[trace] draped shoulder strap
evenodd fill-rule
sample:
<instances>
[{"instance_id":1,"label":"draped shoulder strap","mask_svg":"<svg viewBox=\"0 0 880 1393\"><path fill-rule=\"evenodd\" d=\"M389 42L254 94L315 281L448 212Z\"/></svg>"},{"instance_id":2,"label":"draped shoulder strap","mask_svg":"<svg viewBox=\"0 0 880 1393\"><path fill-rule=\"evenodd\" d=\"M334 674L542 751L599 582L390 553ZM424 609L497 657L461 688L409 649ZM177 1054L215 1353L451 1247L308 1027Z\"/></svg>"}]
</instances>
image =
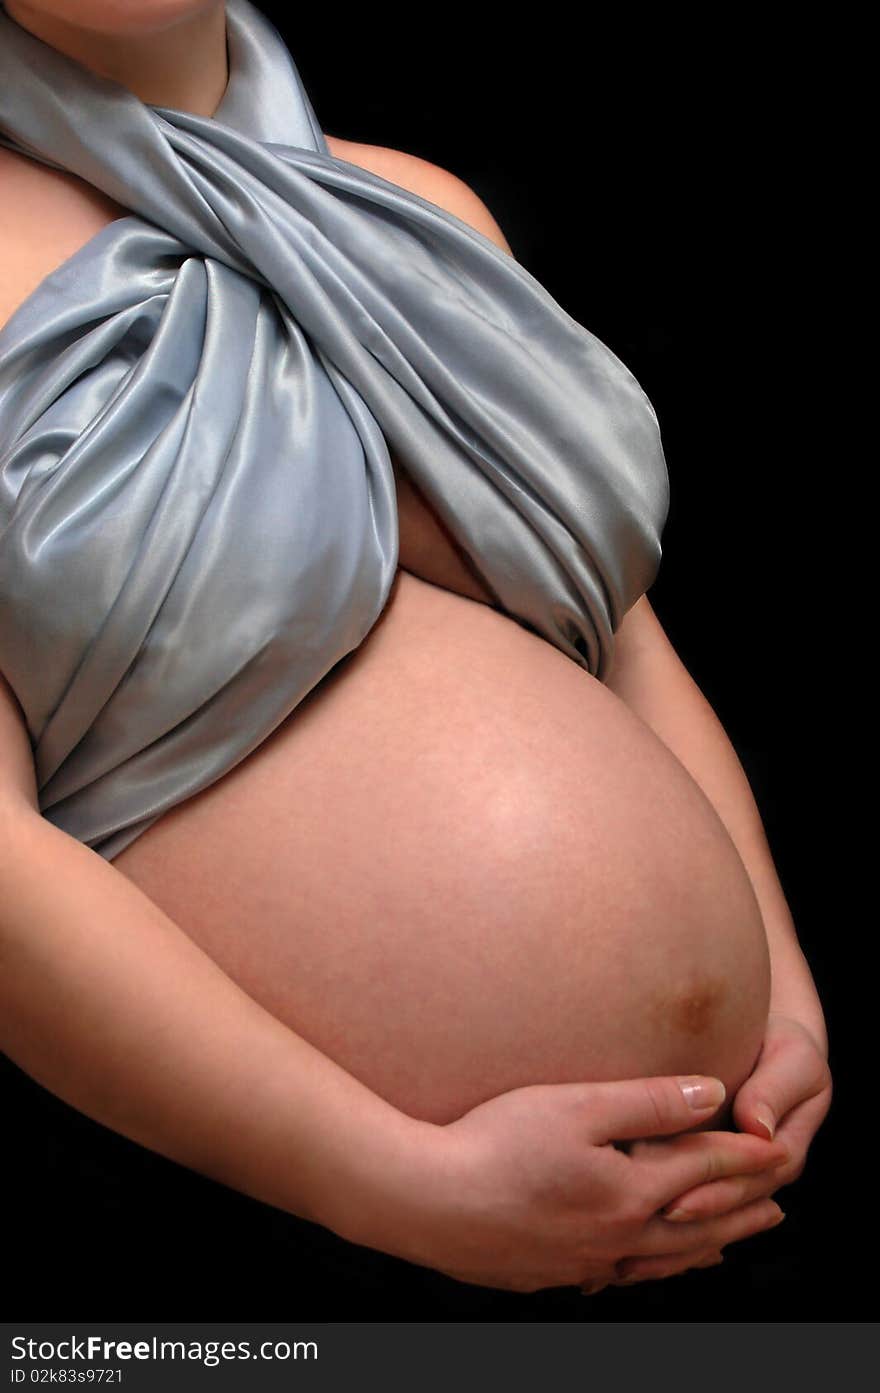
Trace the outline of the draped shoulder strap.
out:
<instances>
[{"instance_id":1,"label":"draped shoulder strap","mask_svg":"<svg viewBox=\"0 0 880 1393\"><path fill-rule=\"evenodd\" d=\"M389 444L441 517L502 610L601 679L608 673L616 628L656 575L670 496L656 413L630 371L511 257L469 225L415 194L330 154L295 66L275 28L246 0L227 0L230 84L213 118L148 105L38 40L0 10L0 141L14 150L83 178L129 210L43 281L0 331L0 668L20 700L32 739L42 812L48 818L110 859L168 809L213 782L262 742L331 668L367 636L386 602L398 561L396 498Z\"/></svg>"}]
</instances>

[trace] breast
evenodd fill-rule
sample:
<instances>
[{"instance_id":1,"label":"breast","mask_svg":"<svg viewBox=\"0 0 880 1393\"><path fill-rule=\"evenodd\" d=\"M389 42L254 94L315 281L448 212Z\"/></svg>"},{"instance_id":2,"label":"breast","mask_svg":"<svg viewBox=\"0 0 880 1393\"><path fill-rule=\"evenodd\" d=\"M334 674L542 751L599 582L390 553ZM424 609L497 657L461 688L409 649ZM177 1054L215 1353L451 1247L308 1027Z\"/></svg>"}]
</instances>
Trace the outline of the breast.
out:
<instances>
[{"instance_id":1,"label":"breast","mask_svg":"<svg viewBox=\"0 0 880 1393\"><path fill-rule=\"evenodd\" d=\"M673 755L615 695L546 642L490 607L400 571L381 618L362 645L338 665L262 746L216 784L169 812L115 859L115 866L139 885L259 1002L376 1091L415 1117L446 1122L489 1096L523 1084L679 1072L716 1073L732 1090L749 1074L759 1049L769 1000L769 962L759 910L739 856L708 801Z\"/></svg>"}]
</instances>

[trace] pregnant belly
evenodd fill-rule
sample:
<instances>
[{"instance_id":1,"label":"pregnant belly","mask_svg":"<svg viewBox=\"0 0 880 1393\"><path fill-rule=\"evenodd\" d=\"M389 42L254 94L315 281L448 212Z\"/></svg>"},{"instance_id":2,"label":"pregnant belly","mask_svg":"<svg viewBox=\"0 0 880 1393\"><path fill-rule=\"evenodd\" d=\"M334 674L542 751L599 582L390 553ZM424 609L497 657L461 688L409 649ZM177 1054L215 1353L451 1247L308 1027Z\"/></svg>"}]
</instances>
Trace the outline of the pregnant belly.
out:
<instances>
[{"instance_id":1,"label":"pregnant belly","mask_svg":"<svg viewBox=\"0 0 880 1393\"><path fill-rule=\"evenodd\" d=\"M732 1092L751 1070L759 1049L769 1000L769 961L758 907L738 854L708 801L675 757L615 695L543 640L493 609L399 571L385 611L362 645L338 665L262 746L216 784L170 811L114 861L256 1000L381 1095L415 1117L444 1123L498 1092L529 1083L611 1079L672 1072L716 1074Z\"/></svg>"}]
</instances>

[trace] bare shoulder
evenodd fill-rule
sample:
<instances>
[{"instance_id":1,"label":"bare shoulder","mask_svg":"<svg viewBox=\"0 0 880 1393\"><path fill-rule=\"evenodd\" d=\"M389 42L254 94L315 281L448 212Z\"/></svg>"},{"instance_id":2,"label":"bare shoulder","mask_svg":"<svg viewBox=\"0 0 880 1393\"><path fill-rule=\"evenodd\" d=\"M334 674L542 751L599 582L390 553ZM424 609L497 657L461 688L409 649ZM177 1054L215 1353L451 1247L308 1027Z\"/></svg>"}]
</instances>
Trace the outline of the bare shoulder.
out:
<instances>
[{"instance_id":1,"label":"bare shoulder","mask_svg":"<svg viewBox=\"0 0 880 1393\"><path fill-rule=\"evenodd\" d=\"M54 220L61 214L63 222L78 234L81 228L97 230L101 223L126 211L99 190L73 174L52 168L0 145L0 181L4 194L0 207L0 230L11 235L43 226L47 217Z\"/></svg>"},{"instance_id":2,"label":"bare shoulder","mask_svg":"<svg viewBox=\"0 0 880 1393\"><path fill-rule=\"evenodd\" d=\"M357 165L432 202L482 233L511 255L512 251L499 225L486 205L467 183L451 172L420 157L387 147L359 143L325 135L330 152L335 157Z\"/></svg>"},{"instance_id":3,"label":"bare shoulder","mask_svg":"<svg viewBox=\"0 0 880 1393\"><path fill-rule=\"evenodd\" d=\"M45 277L80 248L108 222L126 211L102 193L74 175L54 169L0 146L0 274L0 327Z\"/></svg>"}]
</instances>

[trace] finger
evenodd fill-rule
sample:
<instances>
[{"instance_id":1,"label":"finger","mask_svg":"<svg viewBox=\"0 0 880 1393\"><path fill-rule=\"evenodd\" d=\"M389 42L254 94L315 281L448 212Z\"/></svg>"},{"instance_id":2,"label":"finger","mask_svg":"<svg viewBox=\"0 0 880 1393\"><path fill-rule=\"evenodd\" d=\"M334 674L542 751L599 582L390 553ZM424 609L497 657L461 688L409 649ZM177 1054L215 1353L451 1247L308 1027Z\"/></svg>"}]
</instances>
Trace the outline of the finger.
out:
<instances>
[{"instance_id":1,"label":"finger","mask_svg":"<svg viewBox=\"0 0 880 1393\"><path fill-rule=\"evenodd\" d=\"M720 1265L723 1261L723 1255L719 1249L704 1256L702 1260L693 1262L691 1265L695 1268L705 1268Z\"/></svg>"},{"instance_id":2,"label":"finger","mask_svg":"<svg viewBox=\"0 0 880 1393\"><path fill-rule=\"evenodd\" d=\"M611 1284L625 1286L638 1281L651 1280L677 1275L692 1269L703 1269L719 1265L724 1261L719 1249L710 1251L684 1259L667 1254L653 1258L627 1259L618 1263L618 1276Z\"/></svg>"},{"instance_id":3,"label":"finger","mask_svg":"<svg viewBox=\"0 0 880 1393\"><path fill-rule=\"evenodd\" d=\"M767 1136L772 1140L779 1122L799 1103L815 1096L825 1088L830 1078L828 1064L817 1051L796 1038L776 1041L772 1047L765 1050L755 1070L738 1091L733 1104L733 1120L741 1130Z\"/></svg>"},{"instance_id":4,"label":"finger","mask_svg":"<svg viewBox=\"0 0 880 1393\"><path fill-rule=\"evenodd\" d=\"M587 1282L581 1285L579 1289L582 1295L587 1296L594 1296L610 1284L609 1280L603 1281L598 1279L597 1281Z\"/></svg>"},{"instance_id":5,"label":"finger","mask_svg":"<svg viewBox=\"0 0 880 1393\"><path fill-rule=\"evenodd\" d=\"M672 1222L691 1222L726 1214L760 1198L769 1198L784 1185L788 1162L752 1176L739 1176L717 1181L705 1186L701 1186L676 1200L661 1211L661 1216Z\"/></svg>"},{"instance_id":6,"label":"finger","mask_svg":"<svg viewBox=\"0 0 880 1393\"><path fill-rule=\"evenodd\" d=\"M789 1160L789 1149L781 1140L772 1143L748 1134L723 1131L708 1131L681 1135L665 1140L640 1141L628 1154L640 1194L646 1197L652 1209L659 1210L694 1188L735 1175L753 1175Z\"/></svg>"},{"instance_id":7,"label":"finger","mask_svg":"<svg viewBox=\"0 0 880 1393\"><path fill-rule=\"evenodd\" d=\"M631 1244L632 1255L641 1257L685 1253L697 1254L707 1249L718 1249L773 1227L782 1222L784 1215L779 1205L769 1199L761 1199L723 1216L686 1223L675 1224L659 1217L650 1221Z\"/></svg>"},{"instance_id":8,"label":"finger","mask_svg":"<svg viewBox=\"0 0 880 1393\"><path fill-rule=\"evenodd\" d=\"M706 1076L675 1076L616 1081L588 1085L588 1126L591 1140L596 1144L679 1133L699 1122L705 1122L724 1102L726 1091L722 1081Z\"/></svg>"},{"instance_id":9,"label":"finger","mask_svg":"<svg viewBox=\"0 0 880 1393\"><path fill-rule=\"evenodd\" d=\"M777 1140L783 1140L795 1156L803 1162L818 1130L829 1111L831 1100L830 1090L824 1090L820 1094L801 1103L789 1112L780 1125L777 1135Z\"/></svg>"},{"instance_id":10,"label":"finger","mask_svg":"<svg viewBox=\"0 0 880 1393\"><path fill-rule=\"evenodd\" d=\"M791 1161L782 1170L780 1185L786 1185L797 1179L804 1169L808 1153L816 1133L827 1113L830 1103L830 1092L826 1090L815 1097L805 1100L790 1111L782 1120L777 1130L776 1141L784 1142L791 1154Z\"/></svg>"},{"instance_id":11,"label":"finger","mask_svg":"<svg viewBox=\"0 0 880 1393\"><path fill-rule=\"evenodd\" d=\"M812 1140L827 1113L830 1101L827 1090L819 1095L804 1101L789 1112L778 1128L776 1142L788 1148L789 1158L781 1161L765 1172L746 1177L717 1180L680 1194L662 1209L663 1217L671 1218L674 1210L686 1211L686 1221L729 1211L763 1194L769 1196L796 1180L802 1172ZM650 1154L651 1147L656 1149L661 1143L651 1142L638 1145L633 1154ZM739 1182L741 1190L735 1189Z\"/></svg>"},{"instance_id":12,"label":"finger","mask_svg":"<svg viewBox=\"0 0 880 1393\"><path fill-rule=\"evenodd\" d=\"M605 1262L599 1267L594 1266L590 1273L585 1273L583 1279L577 1284L581 1293L588 1296L596 1294L610 1284L616 1278L616 1264L612 1262Z\"/></svg>"}]
</instances>

